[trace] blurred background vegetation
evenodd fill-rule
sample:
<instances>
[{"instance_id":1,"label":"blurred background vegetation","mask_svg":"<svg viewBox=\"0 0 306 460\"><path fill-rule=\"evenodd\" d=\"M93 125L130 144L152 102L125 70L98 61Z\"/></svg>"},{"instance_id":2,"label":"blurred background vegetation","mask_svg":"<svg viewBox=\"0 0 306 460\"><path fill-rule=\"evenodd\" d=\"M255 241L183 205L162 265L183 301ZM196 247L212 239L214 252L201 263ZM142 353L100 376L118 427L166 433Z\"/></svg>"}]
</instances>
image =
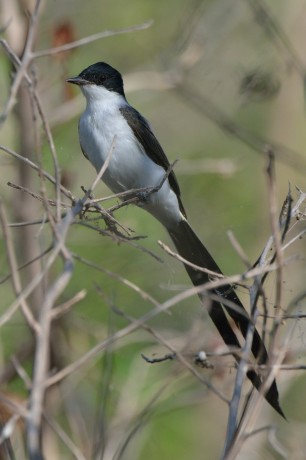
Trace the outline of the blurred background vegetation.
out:
<instances>
[{"instance_id":1,"label":"blurred background vegetation","mask_svg":"<svg viewBox=\"0 0 306 460\"><path fill-rule=\"evenodd\" d=\"M241 273L245 267L228 240L227 231L232 230L252 263L257 259L271 232L270 228L265 155L251 146L253 137L273 141L283 154L276 164L278 203L280 208L290 185L296 199L295 185L305 190L305 170L301 167L306 142L304 79L306 2L229 0L170 0L163 2L148 0L70 0L44 1L36 39L36 51L57 46L106 30L118 30L152 21L150 27L101 39L59 55L37 58L34 63L39 92L53 133L63 181L75 196L82 196L81 185L88 189L96 174L80 151L77 132L78 117L85 104L79 92L64 81L96 61L106 61L123 73L128 99L150 122L170 161L179 160L175 169L190 222L226 274ZM145 331L141 330L116 343L88 367L74 373L48 394L48 411L81 449L85 458L126 459L211 459L220 457L227 423L227 406L176 362L168 362L149 366L140 356L162 356L168 351ZM132 282L161 302L190 285L182 265L163 252L156 241L170 242L163 228L142 210L129 206L117 212L114 217L144 238L125 245L81 225L75 225L70 231L68 246L76 254ZM116 307L133 317L141 316L151 308L151 304L116 278L76 260L74 275L60 302L68 300L84 287L87 296L58 322L53 332L53 370L59 369L126 324L127 320L115 314L111 307ZM158 316L150 324L176 348L191 356L201 349L215 351L223 345L196 297L175 306L171 313ZM283 373L278 376L282 405L291 424L285 423L264 404L258 427L273 422L277 427L276 437L295 458L304 458L306 411L301 401L305 379L302 373ZM0 356L2 368L6 371L10 357L16 353L29 375L32 367L32 337L20 314L16 314L1 330ZM19 221L21 192L7 186L8 180L17 184L20 178L16 162L1 151L0 162L0 192L12 221ZM285 269L285 306L305 288L305 244L302 240L289 250L300 259ZM258 459L283 458L277 451L277 442L264 432L246 443L239 458ZM8 118L1 131L1 143L17 151L21 151L18 108ZM221 364L214 370L199 371L230 398L235 373ZM293 333L288 359L302 365L305 360L304 322L300 319ZM2 374L2 390L21 399L28 395L24 383L12 370L12 375ZM0 105L4 107L10 84L11 65L3 52L0 57ZM50 458L75 458L51 431L45 442ZM32 226L30 236L40 250L46 249L52 242L46 225ZM48 142L43 138L36 143L44 169L54 174ZM15 296L7 280L0 284L3 313ZM10 0L2 0L2 36L9 32ZM3 280L8 273L4 247L1 241L0 275ZM238 135L231 135L224 125L225 116L238 127ZM111 195L102 182L95 191L95 198ZM273 310L273 277L267 296ZM17 245L21 245L19 229L12 231ZM42 205L35 204L38 218L45 214ZM19 7L22 16L30 6L20 1ZM33 178L33 190L39 191L38 178ZM104 230L106 224L97 220L93 225ZM286 324L282 330L284 338L292 324ZM135 246L154 252L157 259ZM247 143L238 138L244 132ZM239 294L247 301L248 297L238 289ZM20 248L20 264L25 261ZM53 269L55 274L60 268L60 262ZM104 203L107 208L118 201ZM101 446L105 440L104 457Z\"/></svg>"}]
</instances>

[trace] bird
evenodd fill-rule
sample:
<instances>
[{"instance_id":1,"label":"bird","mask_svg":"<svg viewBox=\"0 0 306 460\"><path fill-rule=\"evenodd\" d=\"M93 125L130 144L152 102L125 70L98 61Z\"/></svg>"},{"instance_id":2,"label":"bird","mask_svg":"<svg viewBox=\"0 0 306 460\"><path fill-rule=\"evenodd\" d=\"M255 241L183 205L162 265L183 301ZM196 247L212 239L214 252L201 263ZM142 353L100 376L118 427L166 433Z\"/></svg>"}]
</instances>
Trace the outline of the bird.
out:
<instances>
[{"instance_id":1,"label":"bird","mask_svg":"<svg viewBox=\"0 0 306 460\"><path fill-rule=\"evenodd\" d=\"M79 75L68 78L67 82L78 86L86 99L86 107L80 118L78 127L80 147L84 155L99 172L107 160L107 166L101 178L114 194L137 189L146 190L152 189L152 193L143 193L137 204L157 219L169 233L179 255L186 261L185 268L194 286L200 286L210 281L211 275L195 267L202 267L222 276L219 266L194 231L188 221L181 197L181 193L177 178L162 147L156 137L148 121L134 108L128 102L125 94L123 79L120 72L105 62L97 62L82 70ZM245 340L250 326L250 317L235 291L234 286L228 284L211 291L213 294L208 311L209 315L226 345L231 349L241 350L241 343L228 318L231 318ZM254 328L251 351L258 364L267 364L269 359L267 351L259 332ZM282 417L286 419L279 402L279 394L275 378L265 394L265 399ZM263 377L253 369L249 369L246 375L258 391L263 383ZM239 362L239 353L233 353L234 358ZM203 293L198 296L204 301Z\"/></svg>"}]
</instances>

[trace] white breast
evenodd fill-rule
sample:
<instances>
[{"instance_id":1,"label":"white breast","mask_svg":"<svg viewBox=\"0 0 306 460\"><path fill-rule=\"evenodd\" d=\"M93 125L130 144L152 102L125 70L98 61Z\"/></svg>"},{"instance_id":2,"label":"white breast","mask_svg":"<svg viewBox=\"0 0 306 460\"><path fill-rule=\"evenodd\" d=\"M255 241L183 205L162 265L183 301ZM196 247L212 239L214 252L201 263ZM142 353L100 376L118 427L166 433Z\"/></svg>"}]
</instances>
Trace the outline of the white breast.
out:
<instances>
[{"instance_id":1,"label":"white breast","mask_svg":"<svg viewBox=\"0 0 306 460\"><path fill-rule=\"evenodd\" d=\"M160 183L165 173L164 169L156 164L146 155L119 109L129 103L119 94L111 92L100 86L86 85L82 89L87 101L87 107L80 120L79 127L80 142L82 149L95 168L99 172L109 154L111 146L115 137L115 145L108 168L105 172L102 179L111 190L116 193L138 188L154 187ZM176 196L169 185L167 179L161 189L157 192L150 195L148 200L140 205L152 214L166 226L171 226L171 222L179 222L182 218Z\"/></svg>"}]
</instances>

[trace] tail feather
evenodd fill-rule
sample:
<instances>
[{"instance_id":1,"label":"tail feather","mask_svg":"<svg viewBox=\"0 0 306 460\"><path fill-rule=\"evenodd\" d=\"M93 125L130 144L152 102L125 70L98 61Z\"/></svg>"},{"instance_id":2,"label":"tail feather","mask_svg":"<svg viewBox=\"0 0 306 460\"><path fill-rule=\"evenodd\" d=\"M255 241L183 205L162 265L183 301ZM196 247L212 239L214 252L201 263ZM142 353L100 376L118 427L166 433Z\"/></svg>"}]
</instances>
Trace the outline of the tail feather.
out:
<instances>
[{"instance_id":1,"label":"tail feather","mask_svg":"<svg viewBox=\"0 0 306 460\"><path fill-rule=\"evenodd\" d=\"M237 309L230 308L227 304L213 300L209 312L211 318L227 346L241 348L241 345L229 322L224 310L224 308L241 332L244 338L246 337L249 325L248 315L243 305L237 296L232 285L225 285L215 291L219 296L235 304L242 312L241 314ZM194 232L186 220L182 220L175 228L167 229L180 255L193 264L221 274L222 273L215 261ZM254 356L259 364L265 364L268 360L268 355L264 344L257 330L255 328L251 350ZM275 379L264 396L269 403L282 417L286 418L279 404L279 395ZM190 265L184 264L192 283L197 286L201 285L209 281L209 275L193 268ZM258 390L262 383L262 377L253 370L249 370L246 374L254 386Z\"/></svg>"}]
</instances>

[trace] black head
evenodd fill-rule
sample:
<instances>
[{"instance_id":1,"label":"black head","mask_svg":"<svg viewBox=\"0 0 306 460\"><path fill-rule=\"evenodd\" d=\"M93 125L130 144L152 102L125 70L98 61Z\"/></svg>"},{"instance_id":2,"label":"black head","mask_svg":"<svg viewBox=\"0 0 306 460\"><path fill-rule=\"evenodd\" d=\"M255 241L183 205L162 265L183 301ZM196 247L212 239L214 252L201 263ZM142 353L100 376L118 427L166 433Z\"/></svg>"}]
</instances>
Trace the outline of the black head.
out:
<instances>
[{"instance_id":1,"label":"black head","mask_svg":"<svg viewBox=\"0 0 306 460\"><path fill-rule=\"evenodd\" d=\"M83 70L77 77L68 78L66 81L80 86L93 84L98 86L102 86L109 90L109 91L113 91L123 95L124 97L123 80L121 74L115 69L108 64L103 62L97 62Z\"/></svg>"}]
</instances>

